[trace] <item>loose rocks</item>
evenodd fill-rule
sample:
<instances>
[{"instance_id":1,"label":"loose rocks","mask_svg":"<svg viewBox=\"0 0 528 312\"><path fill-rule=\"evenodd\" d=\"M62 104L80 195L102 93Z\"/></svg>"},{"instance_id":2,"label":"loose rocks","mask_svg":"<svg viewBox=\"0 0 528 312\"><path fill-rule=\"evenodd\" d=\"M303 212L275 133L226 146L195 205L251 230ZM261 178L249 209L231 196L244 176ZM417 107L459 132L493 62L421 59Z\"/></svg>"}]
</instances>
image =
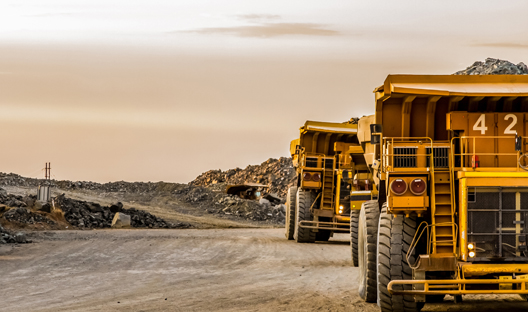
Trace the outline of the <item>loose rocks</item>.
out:
<instances>
[{"instance_id":1,"label":"loose rocks","mask_svg":"<svg viewBox=\"0 0 528 312\"><path fill-rule=\"evenodd\" d=\"M55 205L63 211L66 220L71 224L80 228L110 228L116 215L127 215L130 221L126 221L129 226L136 227L161 228L187 228L191 225L184 223L170 223L147 212L133 208L128 209L124 209L122 203L115 204L108 207L95 203L75 200L66 198L64 194L55 198ZM112 210L119 210L119 212L113 212ZM123 218L120 222L124 222Z\"/></svg>"},{"instance_id":2,"label":"loose rocks","mask_svg":"<svg viewBox=\"0 0 528 312\"><path fill-rule=\"evenodd\" d=\"M483 62L478 61L464 70L458 71L453 75L528 75L528 66L521 62L516 65L508 61L498 59L488 58Z\"/></svg>"},{"instance_id":3,"label":"loose rocks","mask_svg":"<svg viewBox=\"0 0 528 312\"><path fill-rule=\"evenodd\" d=\"M221 183L226 184L260 183L268 186L266 193L277 194L280 198L285 198L289 186L293 185L296 181L296 174L292 164L291 158L287 157L283 157L276 159L271 158L259 165L250 165L243 169L238 168L225 171L217 170L212 170L205 172L189 183L190 185L199 186L210 186Z\"/></svg>"}]
</instances>

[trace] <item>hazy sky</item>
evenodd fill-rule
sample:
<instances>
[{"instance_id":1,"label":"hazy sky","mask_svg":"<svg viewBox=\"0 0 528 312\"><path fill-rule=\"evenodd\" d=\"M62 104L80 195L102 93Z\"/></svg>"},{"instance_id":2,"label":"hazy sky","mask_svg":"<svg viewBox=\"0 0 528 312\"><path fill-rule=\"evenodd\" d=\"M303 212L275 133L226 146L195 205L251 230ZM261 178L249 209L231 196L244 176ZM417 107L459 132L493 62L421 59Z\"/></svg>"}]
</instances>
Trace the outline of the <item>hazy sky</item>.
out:
<instances>
[{"instance_id":1,"label":"hazy sky","mask_svg":"<svg viewBox=\"0 0 528 312\"><path fill-rule=\"evenodd\" d=\"M0 5L0 130L0 171L42 178L44 162L51 162L54 178L103 182L120 180L187 182L208 169L226 169L260 163L270 157L288 156L289 141L298 136L298 128L307 120L338 121L373 113L374 98L373 89L382 84L387 74L451 74L489 56L515 62L528 62L528 1L506 1L316 1L312 0L248 1L234 0L212 1L147 1L1 0Z\"/></svg>"}]
</instances>

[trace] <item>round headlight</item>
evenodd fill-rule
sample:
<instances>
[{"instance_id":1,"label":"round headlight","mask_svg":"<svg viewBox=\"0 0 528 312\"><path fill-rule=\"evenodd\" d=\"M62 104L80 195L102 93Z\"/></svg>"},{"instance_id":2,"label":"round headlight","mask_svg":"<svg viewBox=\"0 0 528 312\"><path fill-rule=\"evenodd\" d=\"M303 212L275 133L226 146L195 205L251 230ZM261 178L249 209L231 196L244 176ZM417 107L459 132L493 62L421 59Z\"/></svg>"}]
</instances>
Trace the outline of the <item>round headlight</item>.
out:
<instances>
[{"instance_id":1,"label":"round headlight","mask_svg":"<svg viewBox=\"0 0 528 312\"><path fill-rule=\"evenodd\" d=\"M475 258L475 252L471 251L470 253L469 251L469 257L473 258L474 256Z\"/></svg>"},{"instance_id":2,"label":"round headlight","mask_svg":"<svg viewBox=\"0 0 528 312\"><path fill-rule=\"evenodd\" d=\"M393 193L397 195L403 195L407 190L407 183L402 179L396 179L391 182L390 188Z\"/></svg>"},{"instance_id":3,"label":"round headlight","mask_svg":"<svg viewBox=\"0 0 528 312\"><path fill-rule=\"evenodd\" d=\"M312 175L310 173L306 172L303 174L303 178L306 182L307 181L311 180Z\"/></svg>"},{"instance_id":4,"label":"round headlight","mask_svg":"<svg viewBox=\"0 0 528 312\"><path fill-rule=\"evenodd\" d=\"M312 176L312 180L315 182L319 182L321 180L321 176L320 173L314 173Z\"/></svg>"},{"instance_id":5,"label":"round headlight","mask_svg":"<svg viewBox=\"0 0 528 312\"><path fill-rule=\"evenodd\" d=\"M416 178L418 179L414 179L410 184L410 188L411 192L415 195L422 195L426 190L426 184L424 180L420 178Z\"/></svg>"},{"instance_id":6,"label":"round headlight","mask_svg":"<svg viewBox=\"0 0 528 312\"><path fill-rule=\"evenodd\" d=\"M471 243L468 244L468 249L472 250L473 248L474 250L474 245Z\"/></svg>"}]
</instances>

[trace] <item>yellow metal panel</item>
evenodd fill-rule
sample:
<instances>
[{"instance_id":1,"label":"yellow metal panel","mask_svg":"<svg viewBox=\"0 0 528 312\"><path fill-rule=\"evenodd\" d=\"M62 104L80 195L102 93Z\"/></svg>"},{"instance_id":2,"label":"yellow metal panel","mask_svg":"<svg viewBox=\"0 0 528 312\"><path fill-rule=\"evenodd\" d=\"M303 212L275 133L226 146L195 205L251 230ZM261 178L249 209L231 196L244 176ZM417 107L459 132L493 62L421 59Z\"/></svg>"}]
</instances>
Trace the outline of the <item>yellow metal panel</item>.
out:
<instances>
[{"instance_id":1,"label":"yellow metal panel","mask_svg":"<svg viewBox=\"0 0 528 312\"><path fill-rule=\"evenodd\" d=\"M290 153L293 157L295 154L297 145L300 145L300 139L294 139L296 140L292 140L290 144Z\"/></svg>"},{"instance_id":2,"label":"yellow metal panel","mask_svg":"<svg viewBox=\"0 0 528 312\"><path fill-rule=\"evenodd\" d=\"M481 276L489 274L507 273L524 274L528 274L528 264L518 263L520 264L466 264L462 266L462 271L465 277L476 276Z\"/></svg>"},{"instance_id":3,"label":"yellow metal panel","mask_svg":"<svg viewBox=\"0 0 528 312\"><path fill-rule=\"evenodd\" d=\"M375 119L376 115L371 115L369 116L361 117L358 123L358 137L359 143L368 142L370 142L370 124L372 124L376 123Z\"/></svg>"},{"instance_id":4,"label":"yellow metal panel","mask_svg":"<svg viewBox=\"0 0 528 312\"><path fill-rule=\"evenodd\" d=\"M466 179L461 179L459 183L459 214L460 248L460 256L463 261L467 261L468 254L467 245L468 244L467 239L467 197L468 199L467 192L467 183Z\"/></svg>"},{"instance_id":5,"label":"yellow metal panel","mask_svg":"<svg viewBox=\"0 0 528 312\"><path fill-rule=\"evenodd\" d=\"M378 92L377 98L385 100L394 93L405 94L428 95L455 96L528 96L528 76L514 75L488 75L484 76L470 75L389 75L385 80L383 88L378 88L374 91Z\"/></svg>"},{"instance_id":6,"label":"yellow metal panel","mask_svg":"<svg viewBox=\"0 0 528 312\"><path fill-rule=\"evenodd\" d=\"M351 210L359 210L361 209L361 205L366 201L352 201L351 200L350 205Z\"/></svg>"},{"instance_id":7,"label":"yellow metal panel","mask_svg":"<svg viewBox=\"0 0 528 312\"><path fill-rule=\"evenodd\" d=\"M308 181L304 181L303 179L301 187L306 188L320 188L322 187L322 183L320 182Z\"/></svg>"},{"instance_id":8,"label":"yellow metal panel","mask_svg":"<svg viewBox=\"0 0 528 312\"><path fill-rule=\"evenodd\" d=\"M341 123L324 122L310 121L306 121L305 125L300 129L302 134L308 131L312 131L332 133L346 133L353 134L357 133L357 124Z\"/></svg>"},{"instance_id":9,"label":"yellow metal panel","mask_svg":"<svg viewBox=\"0 0 528 312\"><path fill-rule=\"evenodd\" d=\"M473 172L458 172L458 178L512 178L528 178L528 172L481 172L475 171Z\"/></svg>"},{"instance_id":10,"label":"yellow metal panel","mask_svg":"<svg viewBox=\"0 0 528 312\"><path fill-rule=\"evenodd\" d=\"M390 207L393 208L405 208L414 207L419 208L428 206L428 197L418 196L389 196L390 202Z\"/></svg>"}]
</instances>

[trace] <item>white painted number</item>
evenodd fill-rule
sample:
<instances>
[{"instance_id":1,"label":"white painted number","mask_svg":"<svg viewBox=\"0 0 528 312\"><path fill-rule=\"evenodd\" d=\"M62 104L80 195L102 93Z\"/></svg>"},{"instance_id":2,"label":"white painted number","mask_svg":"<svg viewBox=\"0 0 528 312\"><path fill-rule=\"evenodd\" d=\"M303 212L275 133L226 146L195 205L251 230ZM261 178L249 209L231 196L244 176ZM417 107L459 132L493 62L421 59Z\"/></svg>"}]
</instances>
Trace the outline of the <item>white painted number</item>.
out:
<instances>
[{"instance_id":1,"label":"white painted number","mask_svg":"<svg viewBox=\"0 0 528 312\"><path fill-rule=\"evenodd\" d=\"M486 130L488 130L488 127L485 126L485 114L481 114L481 115L476 122L473 127L473 130L476 131L481 131L481 134L484 135Z\"/></svg>"},{"instance_id":2,"label":"white painted number","mask_svg":"<svg viewBox=\"0 0 528 312\"><path fill-rule=\"evenodd\" d=\"M507 114L504 118L504 120L507 120L511 118L513 120L509 126L505 129L504 134L516 134L516 130L512 130L512 128L516 125L517 121L517 116L513 114Z\"/></svg>"}]
</instances>

